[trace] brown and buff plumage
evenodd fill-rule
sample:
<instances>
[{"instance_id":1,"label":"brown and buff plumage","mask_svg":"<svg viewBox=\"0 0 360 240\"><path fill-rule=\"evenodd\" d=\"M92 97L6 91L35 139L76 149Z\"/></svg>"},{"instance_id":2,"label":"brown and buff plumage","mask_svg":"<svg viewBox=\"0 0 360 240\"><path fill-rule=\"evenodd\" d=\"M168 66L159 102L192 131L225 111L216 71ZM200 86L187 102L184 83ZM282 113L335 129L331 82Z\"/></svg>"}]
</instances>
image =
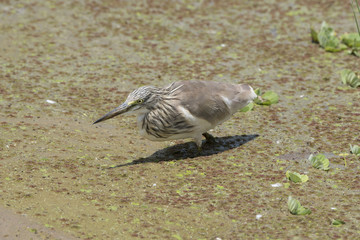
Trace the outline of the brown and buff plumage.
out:
<instances>
[{"instance_id":1,"label":"brown and buff plumage","mask_svg":"<svg viewBox=\"0 0 360 240\"><path fill-rule=\"evenodd\" d=\"M236 84L208 81L179 81L162 88L150 86L141 87L131 92L125 102L96 121L95 120L94 124L108 119L120 114L137 114L137 120L139 129L142 136L154 141L161 141L188 138L193 138L199 148L201 145L202 134L208 139L212 136L206 132L230 118L235 113L240 109L244 107L257 97L252 88L246 84Z\"/></svg>"}]
</instances>

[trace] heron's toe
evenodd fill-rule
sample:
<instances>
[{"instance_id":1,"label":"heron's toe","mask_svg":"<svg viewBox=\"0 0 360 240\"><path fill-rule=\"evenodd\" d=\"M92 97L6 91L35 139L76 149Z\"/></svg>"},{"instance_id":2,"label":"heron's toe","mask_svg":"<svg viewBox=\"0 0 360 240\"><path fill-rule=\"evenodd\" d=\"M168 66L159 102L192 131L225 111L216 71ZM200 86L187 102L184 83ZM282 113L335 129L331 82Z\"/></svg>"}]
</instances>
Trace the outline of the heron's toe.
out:
<instances>
[{"instance_id":1,"label":"heron's toe","mask_svg":"<svg viewBox=\"0 0 360 240\"><path fill-rule=\"evenodd\" d=\"M206 132L202 134L206 139L206 143L215 143L216 142L215 137L210 134Z\"/></svg>"}]
</instances>

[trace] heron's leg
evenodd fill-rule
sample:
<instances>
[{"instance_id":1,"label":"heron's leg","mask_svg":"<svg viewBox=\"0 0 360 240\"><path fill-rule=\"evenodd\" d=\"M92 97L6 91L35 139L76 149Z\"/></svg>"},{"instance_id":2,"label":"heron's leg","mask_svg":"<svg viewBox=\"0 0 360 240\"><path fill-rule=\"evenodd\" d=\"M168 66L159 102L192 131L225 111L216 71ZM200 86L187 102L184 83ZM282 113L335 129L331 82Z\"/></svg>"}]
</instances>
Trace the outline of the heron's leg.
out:
<instances>
[{"instance_id":1,"label":"heron's leg","mask_svg":"<svg viewBox=\"0 0 360 240\"><path fill-rule=\"evenodd\" d=\"M202 139L201 135L198 136L194 138L194 139L197 146L199 153L202 149Z\"/></svg>"},{"instance_id":2,"label":"heron's leg","mask_svg":"<svg viewBox=\"0 0 360 240\"><path fill-rule=\"evenodd\" d=\"M214 137L210 134L206 132L202 134L206 139L206 142L210 143L214 143L215 141L215 137Z\"/></svg>"}]
</instances>

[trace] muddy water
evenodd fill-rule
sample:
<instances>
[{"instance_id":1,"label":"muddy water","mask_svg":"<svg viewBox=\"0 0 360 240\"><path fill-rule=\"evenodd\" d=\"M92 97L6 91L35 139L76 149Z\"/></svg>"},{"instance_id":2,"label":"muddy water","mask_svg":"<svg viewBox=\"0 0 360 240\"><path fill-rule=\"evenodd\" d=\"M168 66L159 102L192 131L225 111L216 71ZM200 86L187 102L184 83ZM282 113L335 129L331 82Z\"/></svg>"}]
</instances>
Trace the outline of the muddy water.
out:
<instances>
[{"instance_id":1,"label":"muddy water","mask_svg":"<svg viewBox=\"0 0 360 240\"><path fill-rule=\"evenodd\" d=\"M28 217L47 227L83 239L123 239L136 238L169 239L205 239L278 238L282 239L319 238L353 238L359 234L360 205L359 160L351 155L344 157L339 155L348 152L349 144L360 144L359 90L343 87L337 72L345 68L358 70L360 60L345 53L326 53L310 41L309 26L318 27L324 19L340 33L356 31L348 1L214 1L174 1L165 3L154 1L29 1L4 1L0 3L0 108L0 152L0 204ZM280 103L267 107L257 107L251 112L238 114L212 132L217 138L215 145L206 146L200 155L194 154L195 146L190 140L166 142L151 142L140 137L137 133L134 117L116 118L95 126L90 123L122 102L130 91L140 86L149 84L162 86L174 81L192 79L250 83L255 88L276 91L280 96ZM305 160L309 153L328 153L332 167L329 173L310 168ZM312 210L310 216L292 216L287 209L287 199L290 194ZM288 169L308 174L310 180L303 185L287 184L285 173ZM330 226L331 219L341 219L347 223L339 227Z\"/></svg>"}]
</instances>

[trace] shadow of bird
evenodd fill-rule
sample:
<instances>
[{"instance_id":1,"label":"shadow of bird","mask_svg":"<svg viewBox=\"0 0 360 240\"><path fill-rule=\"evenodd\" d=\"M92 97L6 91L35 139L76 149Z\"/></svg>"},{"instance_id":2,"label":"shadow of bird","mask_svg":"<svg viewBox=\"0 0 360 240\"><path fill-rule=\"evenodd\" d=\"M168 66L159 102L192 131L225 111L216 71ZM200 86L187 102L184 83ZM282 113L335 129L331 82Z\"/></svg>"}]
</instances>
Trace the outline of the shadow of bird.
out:
<instances>
[{"instance_id":1,"label":"shadow of bird","mask_svg":"<svg viewBox=\"0 0 360 240\"><path fill-rule=\"evenodd\" d=\"M238 135L223 137L219 137L214 138L213 142L207 142L202 146L202 151L198 151L196 147L192 142L188 142L168 147L157 151L150 156L149 157L136 159L129 163L121 164L107 168L109 169L129 166L139 164L152 163L156 163L166 161L171 161L197 157L202 156L208 156L216 154L232 149L242 146L248 142L253 140L260 135L255 134L253 135Z\"/></svg>"}]
</instances>

